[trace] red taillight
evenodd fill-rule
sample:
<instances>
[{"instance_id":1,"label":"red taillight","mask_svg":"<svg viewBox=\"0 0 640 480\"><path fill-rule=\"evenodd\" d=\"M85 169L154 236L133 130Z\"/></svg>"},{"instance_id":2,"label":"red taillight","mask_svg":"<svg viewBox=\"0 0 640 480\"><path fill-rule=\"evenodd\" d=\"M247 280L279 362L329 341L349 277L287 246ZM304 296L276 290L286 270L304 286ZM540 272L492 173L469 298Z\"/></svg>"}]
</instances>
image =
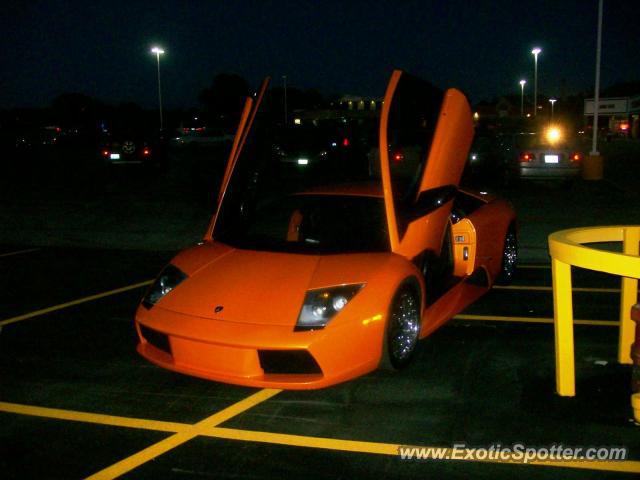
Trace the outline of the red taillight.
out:
<instances>
[{"instance_id":1,"label":"red taillight","mask_svg":"<svg viewBox=\"0 0 640 480\"><path fill-rule=\"evenodd\" d=\"M103 149L105 150L101 150L103 151L101 152L104 157L108 157L110 153L109 150Z\"/></svg>"},{"instance_id":2,"label":"red taillight","mask_svg":"<svg viewBox=\"0 0 640 480\"><path fill-rule=\"evenodd\" d=\"M520 159L521 162L529 162L535 159L535 155L531 153L527 152L521 154Z\"/></svg>"},{"instance_id":3,"label":"red taillight","mask_svg":"<svg viewBox=\"0 0 640 480\"><path fill-rule=\"evenodd\" d=\"M348 138L344 138L342 142L342 146L347 147L350 145L349 139Z\"/></svg>"},{"instance_id":4,"label":"red taillight","mask_svg":"<svg viewBox=\"0 0 640 480\"><path fill-rule=\"evenodd\" d=\"M399 163L403 161L404 157L404 156L401 152L397 152L393 154L392 158L394 162Z\"/></svg>"},{"instance_id":5,"label":"red taillight","mask_svg":"<svg viewBox=\"0 0 640 480\"><path fill-rule=\"evenodd\" d=\"M575 152L571 154L571 158L570 156L572 162L580 162L582 159L582 154L578 152Z\"/></svg>"},{"instance_id":6,"label":"red taillight","mask_svg":"<svg viewBox=\"0 0 640 480\"><path fill-rule=\"evenodd\" d=\"M145 147L142 152L143 156L149 156L151 152L149 148L147 147Z\"/></svg>"}]
</instances>

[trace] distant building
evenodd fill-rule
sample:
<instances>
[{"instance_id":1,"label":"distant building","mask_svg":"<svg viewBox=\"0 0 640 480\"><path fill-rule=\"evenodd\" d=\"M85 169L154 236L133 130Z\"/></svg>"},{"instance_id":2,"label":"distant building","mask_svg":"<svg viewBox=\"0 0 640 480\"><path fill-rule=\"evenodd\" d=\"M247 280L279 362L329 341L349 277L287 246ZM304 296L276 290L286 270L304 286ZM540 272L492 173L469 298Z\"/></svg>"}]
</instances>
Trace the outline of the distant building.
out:
<instances>
[{"instance_id":1,"label":"distant building","mask_svg":"<svg viewBox=\"0 0 640 480\"><path fill-rule=\"evenodd\" d=\"M610 134L622 136L629 136L632 138L640 138L640 95L629 97L617 97L599 98L598 105L598 117L606 123L602 125L607 127ZM584 100L584 112L585 118L588 124L593 124L595 102L593 98Z\"/></svg>"},{"instance_id":2,"label":"distant building","mask_svg":"<svg viewBox=\"0 0 640 480\"><path fill-rule=\"evenodd\" d=\"M491 102L480 102L473 107L474 117L484 122L505 119L516 119L521 117L520 106L520 102L515 102L511 99L507 97L501 97Z\"/></svg>"},{"instance_id":3,"label":"distant building","mask_svg":"<svg viewBox=\"0 0 640 480\"><path fill-rule=\"evenodd\" d=\"M375 111L380 109L383 103L381 98L371 97L364 97L345 95L338 100L338 107L341 109L350 110L354 110L365 111L363 110Z\"/></svg>"},{"instance_id":4,"label":"distant building","mask_svg":"<svg viewBox=\"0 0 640 480\"><path fill-rule=\"evenodd\" d=\"M357 121L361 122L373 118L378 117L383 103L382 99L373 97L364 97L345 95L335 101L327 108L299 110L294 110L294 124L316 123L327 120Z\"/></svg>"}]
</instances>

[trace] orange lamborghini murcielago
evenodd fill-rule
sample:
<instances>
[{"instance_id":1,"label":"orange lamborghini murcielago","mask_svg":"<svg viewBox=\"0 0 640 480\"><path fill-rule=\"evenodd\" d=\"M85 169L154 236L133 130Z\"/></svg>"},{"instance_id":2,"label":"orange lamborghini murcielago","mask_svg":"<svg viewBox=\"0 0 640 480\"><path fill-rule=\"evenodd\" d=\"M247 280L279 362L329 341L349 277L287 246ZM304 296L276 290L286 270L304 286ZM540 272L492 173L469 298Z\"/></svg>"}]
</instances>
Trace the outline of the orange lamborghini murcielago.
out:
<instances>
[{"instance_id":1,"label":"orange lamborghini murcielago","mask_svg":"<svg viewBox=\"0 0 640 480\"><path fill-rule=\"evenodd\" d=\"M272 113L267 80L255 96L247 98L223 178L216 211L202 243L179 253L162 271L144 297L135 315L139 354L161 367L207 379L249 386L300 389L321 388L362 375L377 368L400 369L410 362L420 341L486 292L495 281L508 281L514 273L517 254L515 214L508 203L485 194L469 192L458 187L473 135L473 123L468 101L458 89L443 90L397 69L391 76L381 108L344 110L329 120L301 120L302 125L277 125L281 108Z\"/></svg>"}]
</instances>

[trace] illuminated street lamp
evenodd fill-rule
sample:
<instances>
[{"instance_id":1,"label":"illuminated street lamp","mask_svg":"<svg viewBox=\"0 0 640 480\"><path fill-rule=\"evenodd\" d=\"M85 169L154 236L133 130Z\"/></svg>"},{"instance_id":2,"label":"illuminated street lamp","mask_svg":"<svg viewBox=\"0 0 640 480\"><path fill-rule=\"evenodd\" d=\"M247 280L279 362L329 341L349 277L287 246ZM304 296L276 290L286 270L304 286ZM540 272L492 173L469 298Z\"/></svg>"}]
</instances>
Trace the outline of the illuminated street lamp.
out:
<instances>
[{"instance_id":1,"label":"illuminated street lamp","mask_svg":"<svg viewBox=\"0 0 640 480\"><path fill-rule=\"evenodd\" d=\"M557 100L558 99L552 98L548 100L551 104L551 121L553 121L554 115L554 105Z\"/></svg>"},{"instance_id":2,"label":"illuminated street lamp","mask_svg":"<svg viewBox=\"0 0 640 480\"><path fill-rule=\"evenodd\" d=\"M538 55L542 52L541 48L537 47L530 52L534 55L534 117L537 113L537 93L538 71Z\"/></svg>"},{"instance_id":3,"label":"illuminated street lamp","mask_svg":"<svg viewBox=\"0 0 640 480\"><path fill-rule=\"evenodd\" d=\"M522 79L519 83L521 87L521 116L524 116L524 87L527 82L525 81L527 80Z\"/></svg>"},{"instance_id":4,"label":"illuminated street lamp","mask_svg":"<svg viewBox=\"0 0 640 480\"><path fill-rule=\"evenodd\" d=\"M163 128L162 101L161 91L160 68L160 55L165 53L163 49L159 47L155 46L151 49L151 53L155 53L157 60L157 68L158 88L159 108L160 126L160 130L164 129Z\"/></svg>"}]
</instances>

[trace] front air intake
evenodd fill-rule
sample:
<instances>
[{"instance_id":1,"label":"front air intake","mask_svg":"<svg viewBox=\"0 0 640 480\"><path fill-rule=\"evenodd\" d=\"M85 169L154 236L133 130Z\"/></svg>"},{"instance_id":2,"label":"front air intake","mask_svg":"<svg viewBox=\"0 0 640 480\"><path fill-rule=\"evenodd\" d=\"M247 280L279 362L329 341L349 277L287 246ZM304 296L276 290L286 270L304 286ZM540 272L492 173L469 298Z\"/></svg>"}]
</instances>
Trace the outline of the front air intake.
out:
<instances>
[{"instance_id":1,"label":"front air intake","mask_svg":"<svg viewBox=\"0 0 640 480\"><path fill-rule=\"evenodd\" d=\"M148 343L154 347L162 351L171 355L171 349L168 336L167 335L149 328L141 324L140 325L140 331L142 336L146 341Z\"/></svg>"},{"instance_id":2,"label":"front air intake","mask_svg":"<svg viewBox=\"0 0 640 480\"><path fill-rule=\"evenodd\" d=\"M322 372L316 361L308 351L304 350L259 350L258 353L261 366L265 374L321 374Z\"/></svg>"}]
</instances>

